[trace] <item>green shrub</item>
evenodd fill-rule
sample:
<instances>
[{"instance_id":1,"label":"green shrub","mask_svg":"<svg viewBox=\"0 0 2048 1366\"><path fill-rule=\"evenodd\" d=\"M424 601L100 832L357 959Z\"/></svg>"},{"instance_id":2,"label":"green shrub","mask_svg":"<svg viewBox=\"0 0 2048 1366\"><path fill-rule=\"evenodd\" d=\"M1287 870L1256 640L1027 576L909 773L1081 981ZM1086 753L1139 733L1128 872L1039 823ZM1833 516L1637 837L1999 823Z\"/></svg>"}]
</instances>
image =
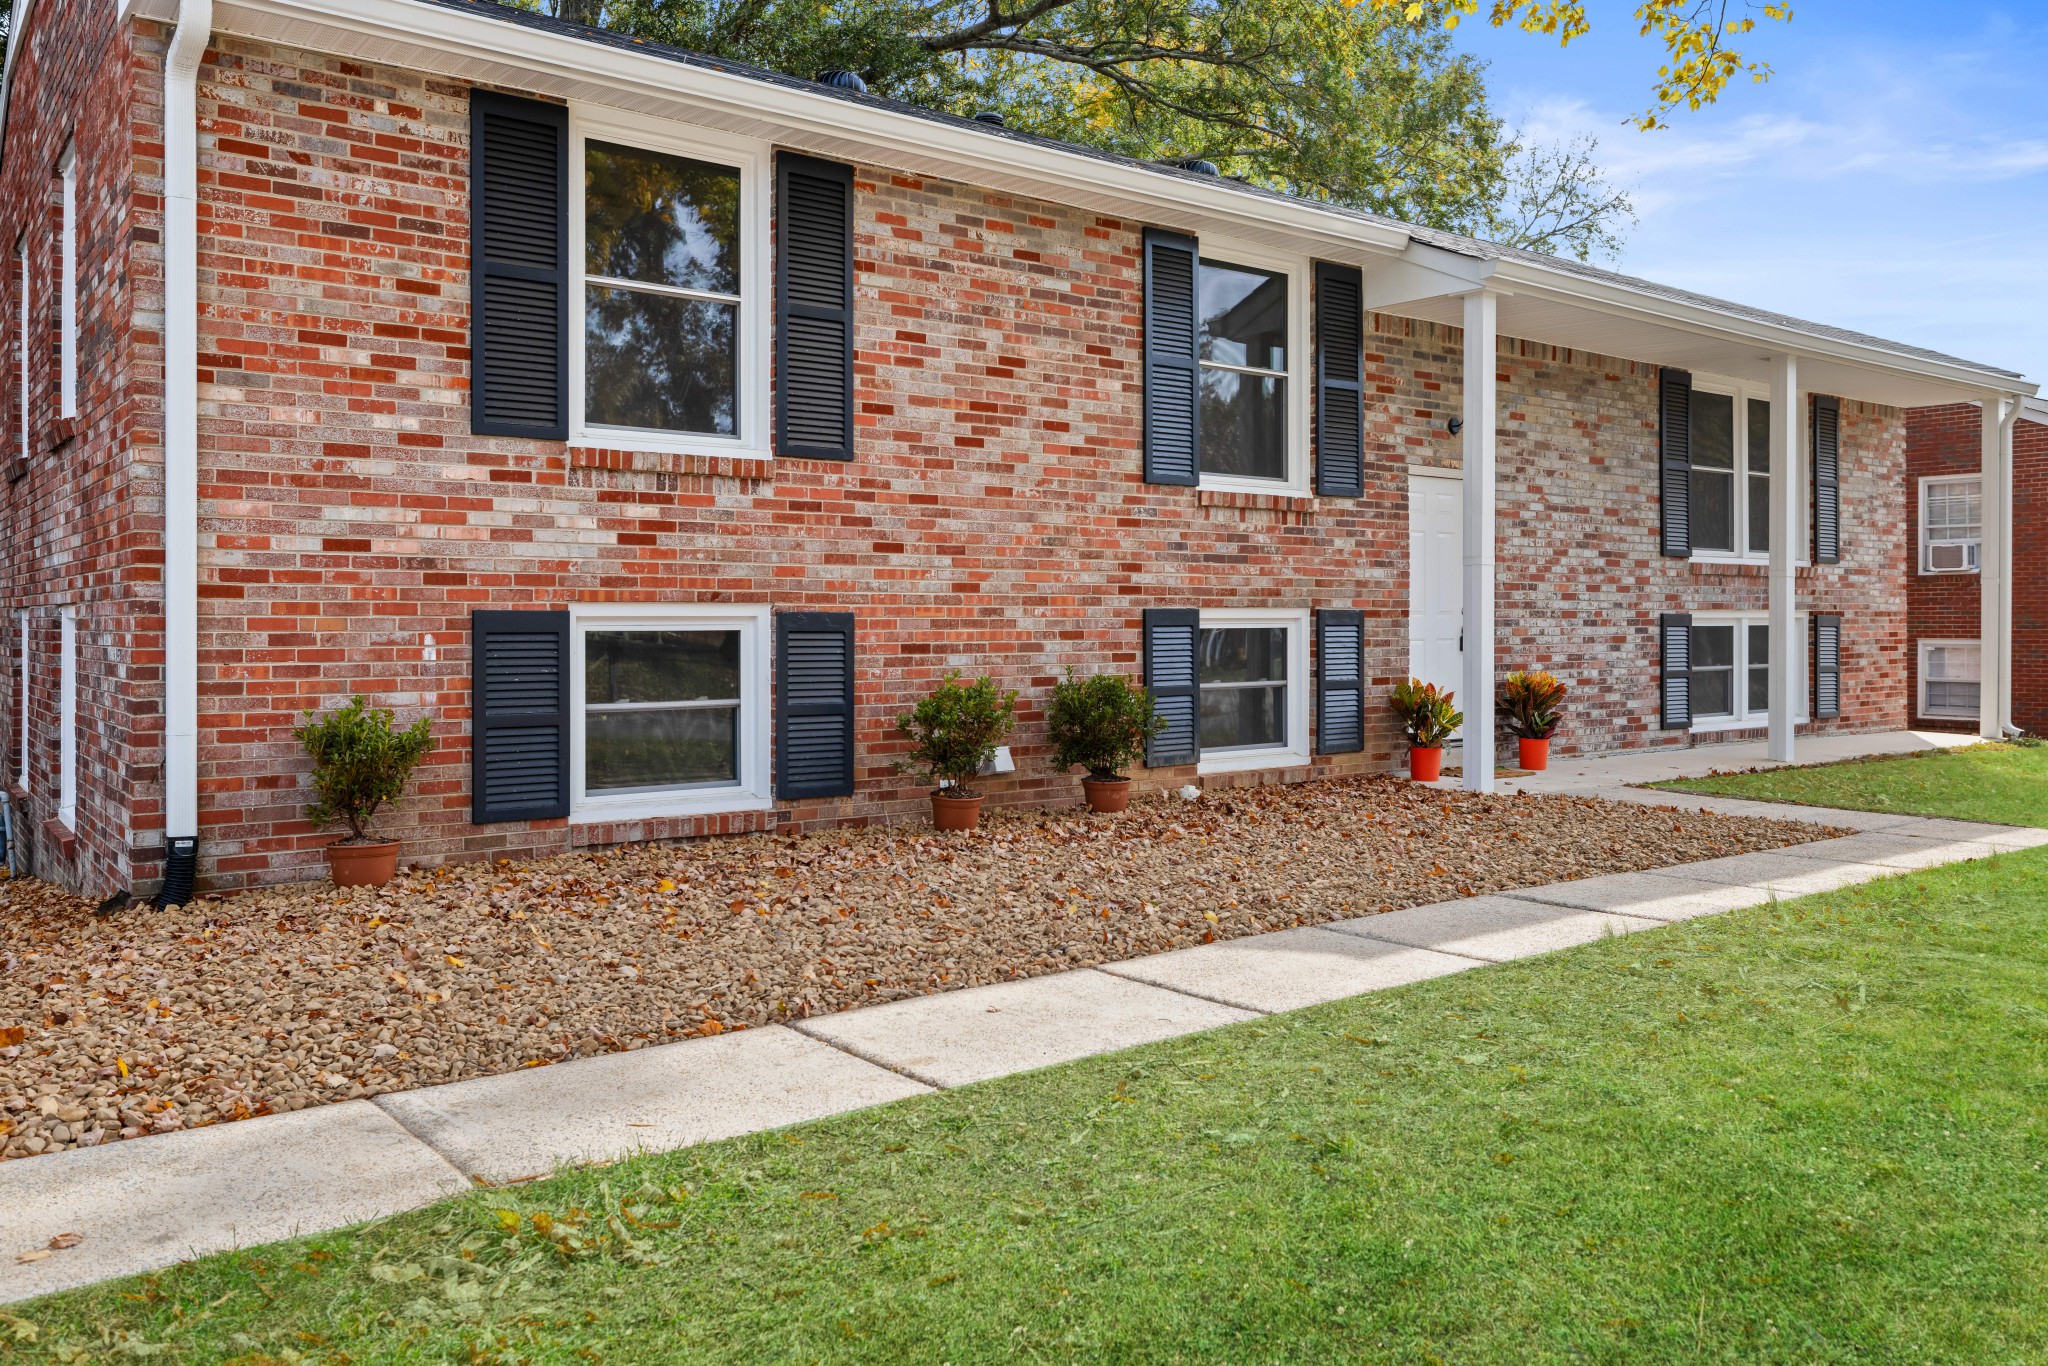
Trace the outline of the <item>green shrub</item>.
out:
<instances>
[{"instance_id":1,"label":"green shrub","mask_svg":"<svg viewBox=\"0 0 2048 1366\"><path fill-rule=\"evenodd\" d=\"M947 796L966 797L977 795L969 786L1013 727L1018 693L1002 690L987 676L965 683L956 670L947 674L935 691L898 719L898 731L911 741L911 749L897 768L920 773Z\"/></svg>"},{"instance_id":2,"label":"green shrub","mask_svg":"<svg viewBox=\"0 0 2048 1366\"><path fill-rule=\"evenodd\" d=\"M314 761L313 786L315 796L306 813L315 826L346 825L351 843L369 840L369 825L381 807L397 800L415 767L433 746L429 720L423 717L405 731L392 730L393 712L368 707L363 696L355 696L350 703L321 720L310 710L294 734Z\"/></svg>"},{"instance_id":3,"label":"green shrub","mask_svg":"<svg viewBox=\"0 0 2048 1366\"><path fill-rule=\"evenodd\" d=\"M1150 692L1119 675L1109 673L1078 679L1070 666L1064 679L1055 684L1047 714L1047 726L1056 768L1084 767L1092 779L1105 780L1120 777L1119 769L1141 757L1148 739L1166 727L1166 721L1157 715Z\"/></svg>"},{"instance_id":4,"label":"green shrub","mask_svg":"<svg viewBox=\"0 0 2048 1366\"><path fill-rule=\"evenodd\" d=\"M1441 747L1464 723L1463 715L1453 707L1455 693L1413 678L1395 686L1390 695L1390 705L1400 719L1412 747L1425 749Z\"/></svg>"},{"instance_id":5,"label":"green shrub","mask_svg":"<svg viewBox=\"0 0 2048 1366\"><path fill-rule=\"evenodd\" d=\"M1533 740L1547 739L1552 735L1561 719L1557 711L1567 689L1551 673L1515 671L1508 674L1503 683L1501 700L1505 724L1512 735Z\"/></svg>"}]
</instances>

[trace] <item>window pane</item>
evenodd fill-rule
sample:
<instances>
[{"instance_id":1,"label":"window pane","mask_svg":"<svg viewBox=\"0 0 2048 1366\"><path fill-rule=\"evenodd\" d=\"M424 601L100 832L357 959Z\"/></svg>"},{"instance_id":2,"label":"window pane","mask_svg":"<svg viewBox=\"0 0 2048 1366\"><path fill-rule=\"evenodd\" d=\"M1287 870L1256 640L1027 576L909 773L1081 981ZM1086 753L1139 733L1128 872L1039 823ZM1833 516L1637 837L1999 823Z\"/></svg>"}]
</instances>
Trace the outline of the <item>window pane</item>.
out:
<instances>
[{"instance_id":1,"label":"window pane","mask_svg":"<svg viewBox=\"0 0 2048 1366\"><path fill-rule=\"evenodd\" d=\"M1769 661L1769 628L1767 623L1747 624L1748 646L1748 662L1751 667L1767 665Z\"/></svg>"},{"instance_id":2,"label":"window pane","mask_svg":"<svg viewBox=\"0 0 2048 1366\"><path fill-rule=\"evenodd\" d=\"M586 716L586 791L593 792L737 783L738 707L592 712Z\"/></svg>"},{"instance_id":3,"label":"window pane","mask_svg":"<svg viewBox=\"0 0 2048 1366\"><path fill-rule=\"evenodd\" d=\"M729 294L739 293L739 171L657 152L624 148L593 141L586 143L586 266L588 273Z\"/></svg>"},{"instance_id":4,"label":"window pane","mask_svg":"<svg viewBox=\"0 0 2048 1366\"><path fill-rule=\"evenodd\" d=\"M737 699L742 696L739 631L701 630L697 631L590 631L585 634L586 675L584 696L587 704L649 703Z\"/></svg>"},{"instance_id":5,"label":"window pane","mask_svg":"<svg viewBox=\"0 0 2048 1366\"><path fill-rule=\"evenodd\" d=\"M1748 424L1748 444L1747 465L1750 472L1768 475L1770 468L1770 404L1765 401L1750 398L1747 402Z\"/></svg>"},{"instance_id":6,"label":"window pane","mask_svg":"<svg viewBox=\"0 0 2048 1366\"><path fill-rule=\"evenodd\" d=\"M1767 624L1750 624L1746 626L1748 648L1747 671L1747 711L1752 714L1766 713L1769 707L1769 629Z\"/></svg>"},{"instance_id":7,"label":"window pane","mask_svg":"<svg viewBox=\"0 0 2048 1366\"><path fill-rule=\"evenodd\" d=\"M1767 476L1749 475L1748 540L1749 549L1756 553L1768 553L1770 546L1770 482Z\"/></svg>"},{"instance_id":8,"label":"window pane","mask_svg":"<svg viewBox=\"0 0 2048 1366\"><path fill-rule=\"evenodd\" d=\"M1199 269L1200 318L1200 353L1202 360L1274 370L1286 370L1287 308L1287 278L1284 274L1230 265L1203 259Z\"/></svg>"},{"instance_id":9,"label":"window pane","mask_svg":"<svg viewBox=\"0 0 2048 1366\"><path fill-rule=\"evenodd\" d=\"M1933 711L1948 711L1975 716L1980 706L1980 684L1930 681L1927 685L1928 710Z\"/></svg>"},{"instance_id":10,"label":"window pane","mask_svg":"<svg viewBox=\"0 0 2048 1366\"><path fill-rule=\"evenodd\" d=\"M1952 682L1976 682L1981 678L1981 646L1931 646L1926 649L1927 671L1928 679Z\"/></svg>"},{"instance_id":11,"label":"window pane","mask_svg":"<svg viewBox=\"0 0 2048 1366\"><path fill-rule=\"evenodd\" d=\"M1734 660L1734 629L1732 625L1693 626L1691 637L1694 669L1732 667Z\"/></svg>"},{"instance_id":12,"label":"window pane","mask_svg":"<svg viewBox=\"0 0 2048 1366\"><path fill-rule=\"evenodd\" d=\"M1729 395L1694 390L1691 397L1691 460L1695 466L1730 470L1734 469L1734 398Z\"/></svg>"},{"instance_id":13,"label":"window pane","mask_svg":"<svg viewBox=\"0 0 2048 1366\"><path fill-rule=\"evenodd\" d=\"M1731 696L1733 669L1703 672L1695 670L1692 676L1692 691L1693 711L1696 718L1729 717L1733 712Z\"/></svg>"},{"instance_id":14,"label":"window pane","mask_svg":"<svg viewBox=\"0 0 2048 1366\"><path fill-rule=\"evenodd\" d=\"M1205 750L1251 747L1276 747L1284 742L1285 684L1266 687L1204 689L1201 695L1201 743Z\"/></svg>"},{"instance_id":15,"label":"window pane","mask_svg":"<svg viewBox=\"0 0 2048 1366\"><path fill-rule=\"evenodd\" d=\"M1203 629L1200 634L1200 683L1205 686L1218 683L1285 681L1288 630L1283 627Z\"/></svg>"},{"instance_id":16,"label":"window pane","mask_svg":"<svg viewBox=\"0 0 2048 1366\"><path fill-rule=\"evenodd\" d=\"M586 292L586 418L594 424L736 436L736 306L622 289L592 286Z\"/></svg>"},{"instance_id":17,"label":"window pane","mask_svg":"<svg viewBox=\"0 0 2048 1366\"><path fill-rule=\"evenodd\" d=\"M1696 717L1726 716L1733 713L1734 683L1734 627L1730 625L1694 626L1691 635L1693 656L1691 678L1693 711Z\"/></svg>"},{"instance_id":18,"label":"window pane","mask_svg":"<svg viewBox=\"0 0 2048 1366\"><path fill-rule=\"evenodd\" d=\"M1201 465L1204 473L1281 480L1287 479L1285 379L1206 368L1201 370Z\"/></svg>"},{"instance_id":19,"label":"window pane","mask_svg":"<svg viewBox=\"0 0 2048 1366\"><path fill-rule=\"evenodd\" d=\"M1694 551L1734 551L1734 473L1726 471L1693 468L1690 478L1690 530Z\"/></svg>"}]
</instances>

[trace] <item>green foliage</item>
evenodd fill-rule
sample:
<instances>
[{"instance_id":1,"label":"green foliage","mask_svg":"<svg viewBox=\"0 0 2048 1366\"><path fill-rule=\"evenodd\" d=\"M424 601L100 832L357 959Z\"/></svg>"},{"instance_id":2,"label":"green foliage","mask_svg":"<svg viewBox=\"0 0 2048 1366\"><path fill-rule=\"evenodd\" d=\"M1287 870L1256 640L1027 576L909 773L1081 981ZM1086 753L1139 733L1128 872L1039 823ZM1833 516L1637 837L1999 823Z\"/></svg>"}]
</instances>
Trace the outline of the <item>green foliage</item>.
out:
<instances>
[{"instance_id":1,"label":"green foliage","mask_svg":"<svg viewBox=\"0 0 2048 1366\"><path fill-rule=\"evenodd\" d=\"M1018 693L1001 689L986 675L966 683L955 670L947 674L935 691L898 719L898 731L912 743L899 768L920 773L948 796L967 797L977 795L970 786L984 764L992 759L998 746L1013 727Z\"/></svg>"},{"instance_id":2,"label":"green foliage","mask_svg":"<svg viewBox=\"0 0 2048 1366\"><path fill-rule=\"evenodd\" d=\"M1516 671L1506 675L1501 695L1503 719L1511 734L1527 739L1545 739L1551 736L1560 721L1558 709L1566 692L1565 686L1550 673Z\"/></svg>"},{"instance_id":3,"label":"green foliage","mask_svg":"<svg viewBox=\"0 0 2048 1366\"><path fill-rule=\"evenodd\" d=\"M1147 739L1165 729L1167 722L1157 715L1151 693L1120 675L1106 674L1078 679L1070 665L1064 678L1055 685L1047 713L1048 734L1054 749L1054 766L1062 770L1081 765L1095 779L1116 778L1123 766L1142 757Z\"/></svg>"},{"instance_id":4,"label":"green foliage","mask_svg":"<svg viewBox=\"0 0 2048 1366\"><path fill-rule=\"evenodd\" d=\"M1662 788L1747 798L2048 828L2048 748L1985 743L1908 755L1674 780L1654 785Z\"/></svg>"},{"instance_id":5,"label":"green foliage","mask_svg":"<svg viewBox=\"0 0 2048 1366\"><path fill-rule=\"evenodd\" d=\"M1394 686L1390 694L1390 707L1400 719L1412 747L1424 749L1439 748L1463 725L1463 714L1454 708L1454 691L1439 689L1435 684L1412 678Z\"/></svg>"},{"instance_id":6,"label":"green foliage","mask_svg":"<svg viewBox=\"0 0 2048 1366\"><path fill-rule=\"evenodd\" d=\"M971 0L514 0L621 32L804 77L835 69L857 71L875 93L958 114L1001 112L1010 126L1148 160L1199 157L1260 185L1539 250L1587 256L1616 249L1616 227L1632 214L1626 198L1603 183L1587 143L1550 150L1524 148L1488 105L1482 63L1457 52L1442 23L1456 12L1449 0L1431 0L1408 15L1349 0L1029 0L1013 8Z\"/></svg>"},{"instance_id":7,"label":"green foliage","mask_svg":"<svg viewBox=\"0 0 2048 1366\"><path fill-rule=\"evenodd\" d=\"M323 719L316 719L311 709L294 734L314 761L313 786L315 797L307 806L308 819L317 826L346 825L351 841L363 841L378 810L397 800L415 767L432 748L431 723L424 716L403 732L392 730L393 712L368 707L362 695Z\"/></svg>"}]
</instances>

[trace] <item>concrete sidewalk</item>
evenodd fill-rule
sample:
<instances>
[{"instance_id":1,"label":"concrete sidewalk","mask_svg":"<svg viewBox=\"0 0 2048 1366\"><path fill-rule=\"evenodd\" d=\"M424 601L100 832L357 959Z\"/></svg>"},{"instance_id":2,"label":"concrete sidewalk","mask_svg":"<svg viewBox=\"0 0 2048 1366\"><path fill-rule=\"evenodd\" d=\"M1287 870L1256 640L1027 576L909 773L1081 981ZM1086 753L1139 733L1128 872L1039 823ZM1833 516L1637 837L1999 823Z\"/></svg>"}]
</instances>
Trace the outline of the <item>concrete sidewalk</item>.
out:
<instances>
[{"instance_id":1,"label":"concrete sidewalk","mask_svg":"<svg viewBox=\"0 0 2048 1366\"><path fill-rule=\"evenodd\" d=\"M431 1203L472 1186L544 1176L563 1165L677 1148L804 1121L1684 920L1900 873L2048 844L2048 830L1607 790L1601 796L1705 806L1858 830L1858 834L1779 850L1489 895L1203 946L1090 969L952 992L775 1026L217 1126L0 1164L0 1302L19 1300L226 1249L338 1228ZM75 1232L79 1244L18 1261Z\"/></svg>"}]
</instances>

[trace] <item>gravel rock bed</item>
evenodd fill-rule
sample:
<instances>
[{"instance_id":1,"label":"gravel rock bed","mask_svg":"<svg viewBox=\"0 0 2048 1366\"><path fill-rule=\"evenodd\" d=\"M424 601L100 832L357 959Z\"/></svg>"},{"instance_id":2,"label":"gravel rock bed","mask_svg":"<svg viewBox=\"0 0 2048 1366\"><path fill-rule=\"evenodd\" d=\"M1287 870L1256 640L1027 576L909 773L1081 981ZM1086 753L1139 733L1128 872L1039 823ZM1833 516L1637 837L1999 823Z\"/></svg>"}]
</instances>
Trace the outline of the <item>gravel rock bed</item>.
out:
<instances>
[{"instance_id":1,"label":"gravel rock bed","mask_svg":"<svg viewBox=\"0 0 2048 1366\"><path fill-rule=\"evenodd\" d=\"M1140 800L1120 818L1069 812L993 813L969 836L896 826L623 848L514 865L474 863L406 874L380 890L301 885L97 917L91 904L33 880L0 885L0 1156L11 1158L494 1073L951 989L1049 973L1235 937L1471 895L1786 846L1829 834L1809 825L1570 797L1472 796L1371 777Z\"/></svg>"}]
</instances>

